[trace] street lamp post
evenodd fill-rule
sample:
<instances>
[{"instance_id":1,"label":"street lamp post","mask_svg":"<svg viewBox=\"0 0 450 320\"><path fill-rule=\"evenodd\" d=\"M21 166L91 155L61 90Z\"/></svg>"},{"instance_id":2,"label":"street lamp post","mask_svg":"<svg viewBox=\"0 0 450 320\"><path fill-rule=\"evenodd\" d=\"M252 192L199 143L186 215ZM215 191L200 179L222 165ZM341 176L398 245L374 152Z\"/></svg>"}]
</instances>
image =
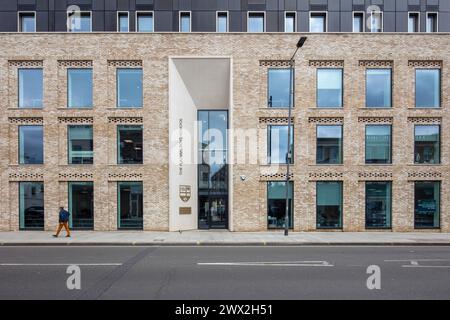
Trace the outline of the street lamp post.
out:
<instances>
[{"instance_id":1,"label":"street lamp post","mask_svg":"<svg viewBox=\"0 0 450 320\"><path fill-rule=\"evenodd\" d=\"M289 193L290 171L290 163L292 158L291 139L291 114L292 108L295 104L295 98L294 94L295 90L294 79L294 58L298 51L304 44L307 38L308 37L301 37L296 45L296 49L289 62L290 72L289 95L288 118L288 134L287 141L288 151L287 155L286 176L286 199L285 222L285 226L284 235L288 237L289 229Z\"/></svg>"}]
</instances>

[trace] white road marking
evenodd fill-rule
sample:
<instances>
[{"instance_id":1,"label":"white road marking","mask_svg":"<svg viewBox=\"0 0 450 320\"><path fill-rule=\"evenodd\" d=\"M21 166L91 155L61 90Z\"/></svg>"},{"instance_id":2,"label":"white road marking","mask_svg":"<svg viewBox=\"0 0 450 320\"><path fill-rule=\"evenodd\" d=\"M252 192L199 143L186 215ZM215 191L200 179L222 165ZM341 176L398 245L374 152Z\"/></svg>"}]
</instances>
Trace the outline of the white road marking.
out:
<instances>
[{"instance_id":1,"label":"white road marking","mask_svg":"<svg viewBox=\"0 0 450 320\"><path fill-rule=\"evenodd\" d=\"M450 261L450 259L409 259L405 260L383 260L386 262L408 262L411 264L403 265L400 267L407 268L450 268L450 265L421 265L420 262L446 262Z\"/></svg>"},{"instance_id":2,"label":"white road marking","mask_svg":"<svg viewBox=\"0 0 450 320\"><path fill-rule=\"evenodd\" d=\"M83 266L120 266L123 264L121 263L0 263L0 266L68 266L72 265Z\"/></svg>"},{"instance_id":3,"label":"white road marking","mask_svg":"<svg viewBox=\"0 0 450 320\"><path fill-rule=\"evenodd\" d=\"M196 265L211 266L285 266L308 267L332 267L335 266L326 261L277 261L273 262L200 262Z\"/></svg>"}]
</instances>

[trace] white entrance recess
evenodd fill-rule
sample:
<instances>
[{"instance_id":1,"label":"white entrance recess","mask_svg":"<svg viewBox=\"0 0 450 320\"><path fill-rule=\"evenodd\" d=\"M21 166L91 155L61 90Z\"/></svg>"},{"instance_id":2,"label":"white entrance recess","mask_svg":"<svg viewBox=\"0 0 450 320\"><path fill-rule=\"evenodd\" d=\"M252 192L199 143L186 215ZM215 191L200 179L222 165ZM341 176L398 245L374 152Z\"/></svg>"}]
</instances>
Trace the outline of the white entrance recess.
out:
<instances>
[{"instance_id":1,"label":"white entrance recess","mask_svg":"<svg viewBox=\"0 0 450 320\"><path fill-rule=\"evenodd\" d=\"M197 111L215 109L229 110L229 123L232 124L232 95L231 91L232 85L231 69L232 61L230 57L169 57L169 135L170 139L169 150L169 230L172 231L197 229L198 222L197 167L197 152L198 148L197 125ZM183 190L190 186L190 199L184 202L180 196L180 185ZM232 227L232 217L231 212L232 202L231 195L229 201L229 226ZM232 165L229 169L229 181L232 182ZM230 182L229 195L233 194Z\"/></svg>"}]
</instances>

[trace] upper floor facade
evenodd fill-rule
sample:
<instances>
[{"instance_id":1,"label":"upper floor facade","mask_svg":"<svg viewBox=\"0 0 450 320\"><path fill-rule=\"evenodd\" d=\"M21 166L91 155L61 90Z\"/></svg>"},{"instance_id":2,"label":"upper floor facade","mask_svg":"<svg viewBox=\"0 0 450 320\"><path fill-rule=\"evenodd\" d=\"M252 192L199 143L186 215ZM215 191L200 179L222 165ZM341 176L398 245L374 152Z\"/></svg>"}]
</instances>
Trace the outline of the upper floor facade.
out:
<instances>
[{"instance_id":1,"label":"upper floor facade","mask_svg":"<svg viewBox=\"0 0 450 320\"><path fill-rule=\"evenodd\" d=\"M450 0L0 0L0 32L177 32L450 32Z\"/></svg>"}]
</instances>

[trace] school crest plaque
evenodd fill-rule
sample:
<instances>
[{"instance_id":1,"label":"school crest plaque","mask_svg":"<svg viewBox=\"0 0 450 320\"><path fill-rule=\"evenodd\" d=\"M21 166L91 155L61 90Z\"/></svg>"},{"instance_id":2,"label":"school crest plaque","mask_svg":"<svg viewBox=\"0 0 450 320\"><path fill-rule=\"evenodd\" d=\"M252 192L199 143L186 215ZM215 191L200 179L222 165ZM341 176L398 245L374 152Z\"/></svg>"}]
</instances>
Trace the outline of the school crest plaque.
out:
<instances>
[{"instance_id":1,"label":"school crest plaque","mask_svg":"<svg viewBox=\"0 0 450 320\"><path fill-rule=\"evenodd\" d=\"M191 196L191 186L189 185L180 185L179 188L179 193L180 199L184 202L190 201L189 200Z\"/></svg>"}]
</instances>

